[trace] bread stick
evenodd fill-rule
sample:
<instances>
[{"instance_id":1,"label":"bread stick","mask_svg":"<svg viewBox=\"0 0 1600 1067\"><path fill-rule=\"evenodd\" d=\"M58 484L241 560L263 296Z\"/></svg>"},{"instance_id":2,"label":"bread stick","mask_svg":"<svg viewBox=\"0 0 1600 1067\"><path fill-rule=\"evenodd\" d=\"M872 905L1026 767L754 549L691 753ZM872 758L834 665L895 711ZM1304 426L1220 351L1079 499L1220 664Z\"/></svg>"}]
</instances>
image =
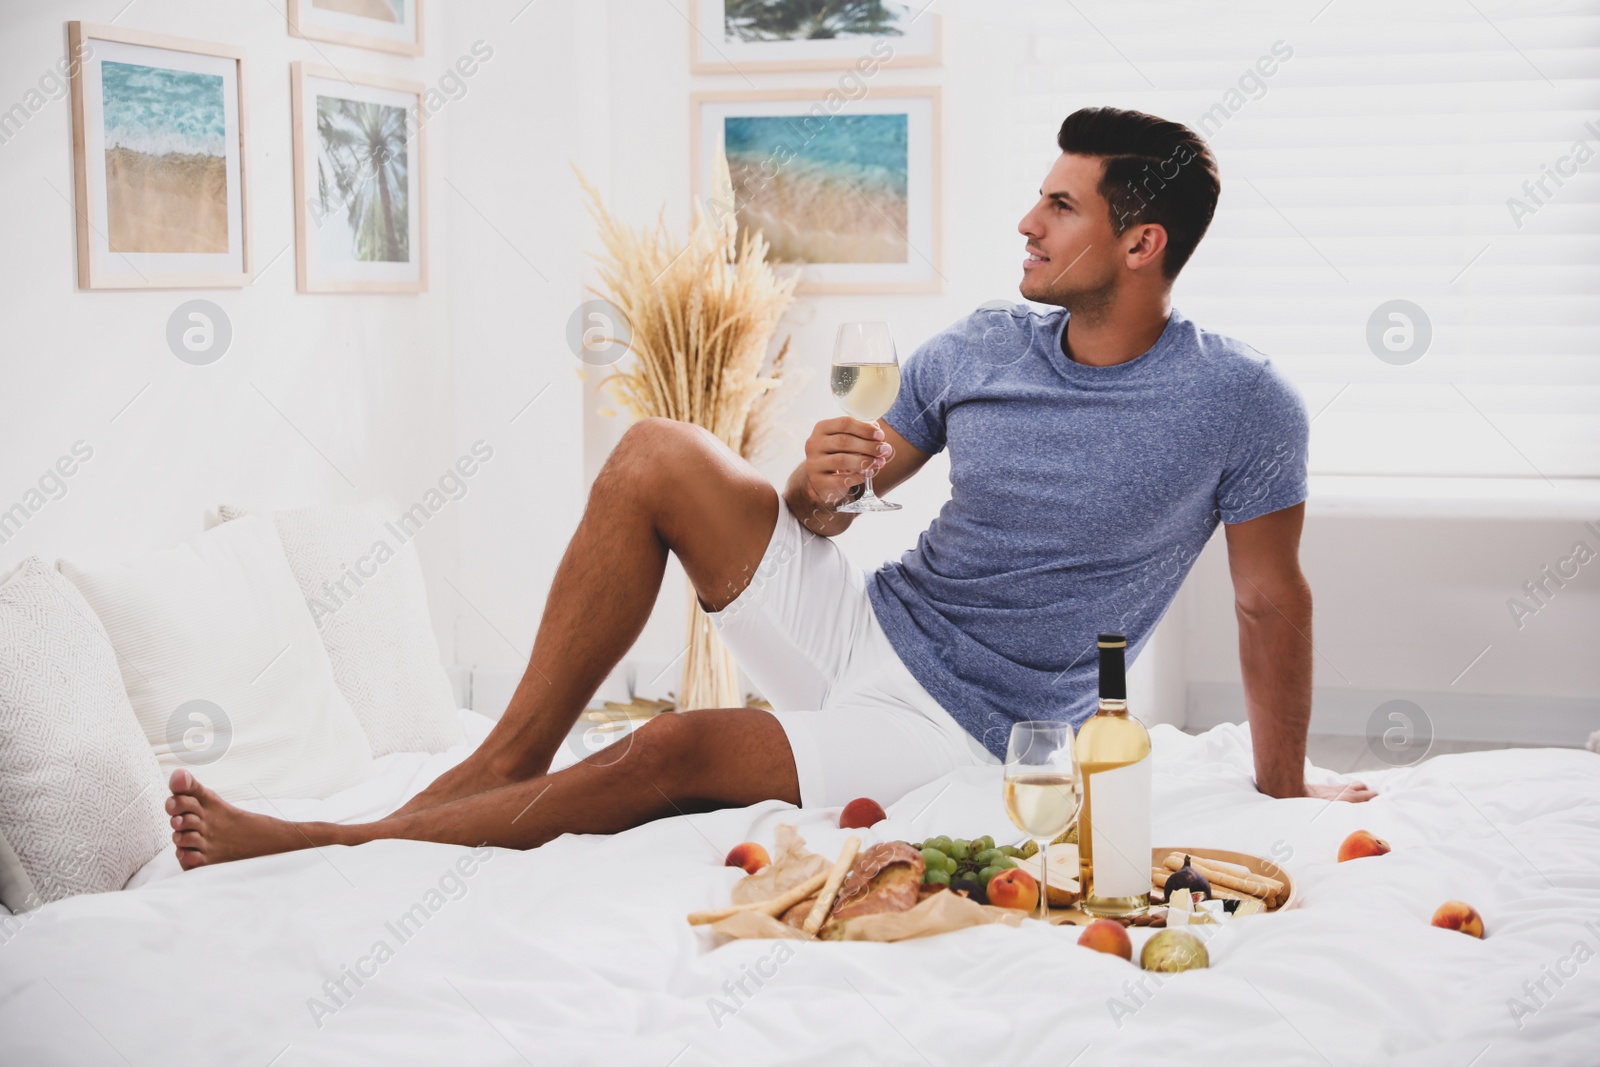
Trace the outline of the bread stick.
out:
<instances>
[{"instance_id":1,"label":"bread stick","mask_svg":"<svg viewBox=\"0 0 1600 1067\"><path fill-rule=\"evenodd\" d=\"M708 925L742 912L763 912L775 917L817 891L824 884L829 872L820 872L780 895L771 899L730 906L714 910L691 913L688 917L689 925Z\"/></svg>"},{"instance_id":2,"label":"bread stick","mask_svg":"<svg viewBox=\"0 0 1600 1067\"><path fill-rule=\"evenodd\" d=\"M847 838L839 857L829 872L816 901L802 927L804 932L813 936L817 934L832 908L845 877L854 862L860 846L860 839L853 835Z\"/></svg>"}]
</instances>

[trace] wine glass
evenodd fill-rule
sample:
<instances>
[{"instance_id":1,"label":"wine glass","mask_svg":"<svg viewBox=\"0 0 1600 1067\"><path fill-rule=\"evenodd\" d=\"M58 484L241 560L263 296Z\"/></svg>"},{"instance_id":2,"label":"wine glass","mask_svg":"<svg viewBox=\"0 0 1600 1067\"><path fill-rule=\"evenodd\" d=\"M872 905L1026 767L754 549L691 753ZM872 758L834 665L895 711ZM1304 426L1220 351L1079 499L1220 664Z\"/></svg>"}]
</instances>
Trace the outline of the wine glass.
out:
<instances>
[{"instance_id":1,"label":"wine glass","mask_svg":"<svg viewBox=\"0 0 1600 1067\"><path fill-rule=\"evenodd\" d=\"M1004 769L1004 798L1006 810L1013 823L1040 846L1039 918L1048 921L1048 843L1066 831L1077 815L1081 800L1074 751L1072 724L1056 721L1023 721L1012 725Z\"/></svg>"},{"instance_id":2,"label":"wine glass","mask_svg":"<svg viewBox=\"0 0 1600 1067\"><path fill-rule=\"evenodd\" d=\"M888 325L882 322L847 322L840 326L837 336L831 374L831 391L843 410L853 418L874 424L891 408L899 392L900 371L894 343ZM870 468L865 475L864 491L859 498L835 509L843 514L901 510L901 505L883 500L874 493Z\"/></svg>"}]
</instances>

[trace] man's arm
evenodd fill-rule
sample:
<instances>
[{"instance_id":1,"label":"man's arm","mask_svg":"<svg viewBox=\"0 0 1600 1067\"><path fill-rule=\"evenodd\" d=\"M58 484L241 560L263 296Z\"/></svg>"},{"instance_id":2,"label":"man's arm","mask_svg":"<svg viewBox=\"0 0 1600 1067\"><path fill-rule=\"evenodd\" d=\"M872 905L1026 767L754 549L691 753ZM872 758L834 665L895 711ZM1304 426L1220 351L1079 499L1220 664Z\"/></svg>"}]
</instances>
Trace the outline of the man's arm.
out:
<instances>
[{"instance_id":1,"label":"man's arm","mask_svg":"<svg viewBox=\"0 0 1600 1067\"><path fill-rule=\"evenodd\" d=\"M792 513L811 531L828 538L844 531L855 517L851 513L840 514L834 509L860 495L855 488L864 484L867 467L873 467L874 490L881 495L908 479L926 463L929 456L913 446L884 421L881 428L846 416L818 422L805 443L805 458L790 476L783 495Z\"/></svg>"},{"instance_id":2,"label":"man's arm","mask_svg":"<svg viewBox=\"0 0 1600 1067\"><path fill-rule=\"evenodd\" d=\"M1239 631L1241 668L1252 737L1258 791L1277 797L1313 796L1363 802L1376 794L1363 784L1307 787L1302 776L1310 715L1313 668L1311 591L1299 567L1298 550L1304 515L1303 502L1250 520L1225 526Z\"/></svg>"}]
</instances>

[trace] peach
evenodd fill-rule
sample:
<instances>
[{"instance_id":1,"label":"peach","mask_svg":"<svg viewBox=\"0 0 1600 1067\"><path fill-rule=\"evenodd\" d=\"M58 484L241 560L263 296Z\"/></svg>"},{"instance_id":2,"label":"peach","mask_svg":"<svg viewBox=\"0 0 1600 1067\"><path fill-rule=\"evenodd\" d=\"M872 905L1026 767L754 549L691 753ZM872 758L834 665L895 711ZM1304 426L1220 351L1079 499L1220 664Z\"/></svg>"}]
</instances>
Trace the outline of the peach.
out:
<instances>
[{"instance_id":1,"label":"peach","mask_svg":"<svg viewBox=\"0 0 1600 1067\"><path fill-rule=\"evenodd\" d=\"M725 865L731 867L739 867L745 870L747 874L753 874L770 864L769 854L763 846L754 842L744 842L735 846L726 856Z\"/></svg>"},{"instance_id":2,"label":"peach","mask_svg":"<svg viewBox=\"0 0 1600 1067\"><path fill-rule=\"evenodd\" d=\"M1354 859L1386 854L1392 851L1388 843L1365 830L1358 830L1346 837L1339 847L1337 859L1341 862Z\"/></svg>"},{"instance_id":3,"label":"peach","mask_svg":"<svg viewBox=\"0 0 1600 1067\"><path fill-rule=\"evenodd\" d=\"M1474 908L1466 903L1458 900L1450 900L1439 906L1432 917L1431 924L1436 927L1459 931L1481 939L1484 935L1483 919Z\"/></svg>"},{"instance_id":4,"label":"peach","mask_svg":"<svg viewBox=\"0 0 1600 1067\"><path fill-rule=\"evenodd\" d=\"M1032 875L1020 868L1010 868L1001 871L992 877L986 889L988 900L991 905L1031 912L1037 908L1039 897L1038 883Z\"/></svg>"},{"instance_id":5,"label":"peach","mask_svg":"<svg viewBox=\"0 0 1600 1067\"><path fill-rule=\"evenodd\" d=\"M886 813L880 804L869 798L858 798L845 805L840 815L838 824L840 828L867 828L886 818Z\"/></svg>"},{"instance_id":6,"label":"peach","mask_svg":"<svg viewBox=\"0 0 1600 1067\"><path fill-rule=\"evenodd\" d=\"M1131 962L1132 952L1131 940L1125 928L1115 921L1100 917L1084 927L1077 943L1081 946L1108 954L1116 955Z\"/></svg>"}]
</instances>

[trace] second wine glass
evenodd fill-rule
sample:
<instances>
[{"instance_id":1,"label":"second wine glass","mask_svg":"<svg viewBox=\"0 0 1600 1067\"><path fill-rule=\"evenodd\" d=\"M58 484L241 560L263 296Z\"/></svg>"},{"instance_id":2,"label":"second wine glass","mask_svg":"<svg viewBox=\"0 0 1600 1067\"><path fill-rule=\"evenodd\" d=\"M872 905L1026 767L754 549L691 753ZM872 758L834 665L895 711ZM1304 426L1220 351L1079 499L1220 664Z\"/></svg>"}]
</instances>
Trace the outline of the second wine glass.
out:
<instances>
[{"instance_id":1,"label":"second wine glass","mask_svg":"<svg viewBox=\"0 0 1600 1067\"><path fill-rule=\"evenodd\" d=\"M841 325L837 335L830 380L831 391L843 410L851 417L875 424L891 408L898 394L900 383L900 371L895 346L888 325L882 322L848 322ZM864 490L859 498L836 508L842 514L901 510L901 505L883 500L874 493L870 468L865 475Z\"/></svg>"},{"instance_id":2,"label":"second wine glass","mask_svg":"<svg viewBox=\"0 0 1600 1067\"><path fill-rule=\"evenodd\" d=\"M1004 770L1004 799L1007 812L1014 824L1038 844L1040 867L1038 918L1048 921L1049 844L1069 828L1079 811L1079 799L1072 724L1058 721L1023 721L1012 726Z\"/></svg>"}]
</instances>

